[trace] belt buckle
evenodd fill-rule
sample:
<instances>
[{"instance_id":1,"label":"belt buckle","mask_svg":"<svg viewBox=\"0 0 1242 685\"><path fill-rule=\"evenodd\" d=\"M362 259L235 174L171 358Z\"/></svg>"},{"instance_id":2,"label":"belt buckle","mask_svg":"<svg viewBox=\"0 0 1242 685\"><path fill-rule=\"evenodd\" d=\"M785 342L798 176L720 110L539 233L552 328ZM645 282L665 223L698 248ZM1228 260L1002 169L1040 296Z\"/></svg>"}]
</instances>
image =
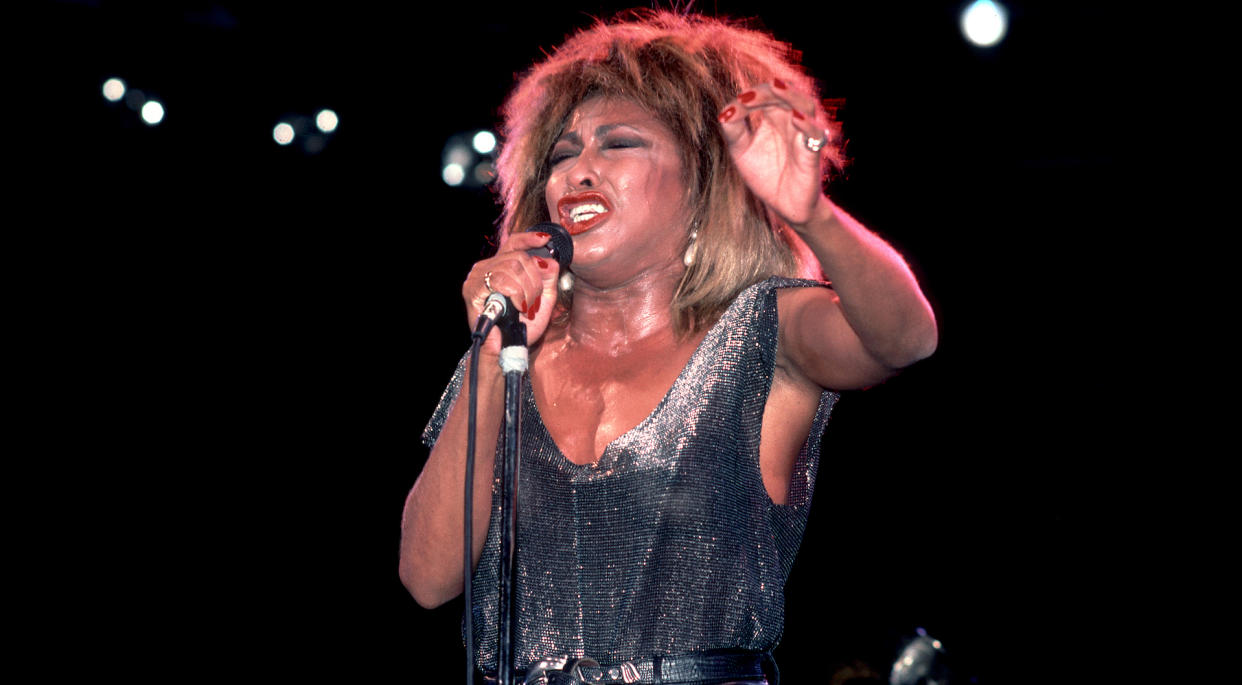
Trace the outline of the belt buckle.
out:
<instances>
[{"instance_id":1,"label":"belt buckle","mask_svg":"<svg viewBox=\"0 0 1242 685\"><path fill-rule=\"evenodd\" d=\"M612 682L620 681L627 684L636 683L640 680L641 676L636 666L629 660L605 669L596 660L589 658L583 658L576 661L569 670L576 683L586 685L605 681ZM581 671L584 666L592 670L589 675Z\"/></svg>"},{"instance_id":2,"label":"belt buckle","mask_svg":"<svg viewBox=\"0 0 1242 685\"><path fill-rule=\"evenodd\" d=\"M602 681L605 672L597 661L588 657L584 657L576 660L568 670L570 676L574 679L575 683L587 684ZM596 677L590 678L583 674L582 669L584 667L593 668L598 675Z\"/></svg>"},{"instance_id":3,"label":"belt buckle","mask_svg":"<svg viewBox=\"0 0 1242 685\"><path fill-rule=\"evenodd\" d=\"M525 685L548 685L553 680L548 677L549 672L562 674L569 677L575 685L589 685L602 682L607 678L611 682L621 681L627 684L636 683L642 679L636 666L630 661L605 669L594 659L587 657L580 658L570 663L568 655L541 659L529 669L525 681ZM584 667L589 672L584 672Z\"/></svg>"},{"instance_id":4,"label":"belt buckle","mask_svg":"<svg viewBox=\"0 0 1242 685\"><path fill-rule=\"evenodd\" d=\"M528 670L527 675L524 681L525 685L548 685L549 681L546 671L563 671L569 660L569 656L561 656L545 658L537 662Z\"/></svg>"}]
</instances>

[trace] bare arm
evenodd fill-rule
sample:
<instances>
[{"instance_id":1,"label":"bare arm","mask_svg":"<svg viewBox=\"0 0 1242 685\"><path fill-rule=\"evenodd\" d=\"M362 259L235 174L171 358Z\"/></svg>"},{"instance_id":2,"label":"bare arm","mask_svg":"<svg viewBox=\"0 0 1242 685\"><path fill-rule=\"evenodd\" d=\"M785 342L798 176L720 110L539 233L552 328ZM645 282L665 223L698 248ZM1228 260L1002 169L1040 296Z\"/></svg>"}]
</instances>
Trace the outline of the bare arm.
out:
<instances>
[{"instance_id":1,"label":"bare arm","mask_svg":"<svg viewBox=\"0 0 1242 685\"><path fill-rule=\"evenodd\" d=\"M835 290L799 289L782 301L782 341L785 355L804 375L821 386L840 390L867 387L930 355L937 348L938 332L933 312L906 263L894 249L832 203L825 197L812 220L794 228L815 254Z\"/></svg>"},{"instance_id":2,"label":"bare arm","mask_svg":"<svg viewBox=\"0 0 1242 685\"><path fill-rule=\"evenodd\" d=\"M462 565L464 524L463 503L466 448L468 433L467 378L423 469L407 497L403 514L399 572L403 583L421 606L433 608L457 596L463 589ZM477 563L486 536L489 519L494 462L504 381L495 357L481 357L479 365L478 402L478 425L474 473L472 562Z\"/></svg>"},{"instance_id":3,"label":"bare arm","mask_svg":"<svg viewBox=\"0 0 1242 685\"><path fill-rule=\"evenodd\" d=\"M465 461L468 433L468 375L423 469L406 499L402 523L399 571L403 583L420 605L431 609L462 593ZM477 319L490 288L509 297L521 312L531 345L541 337L551 319L556 299L557 264L525 254L526 249L547 243L548 234L520 233L511 236L496 256L476 263L462 288L470 326ZM497 361L500 349L498 331L493 330L480 352L475 466L473 490L472 563L477 564L487 534L495 453L503 402L504 380Z\"/></svg>"},{"instance_id":4,"label":"bare arm","mask_svg":"<svg viewBox=\"0 0 1242 685\"><path fill-rule=\"evenodd\" d=\"M811 138L826 139L825 122L810 97L778 81L756 86L725 107L720 117L722 133L729 145L731 157L751 191L792 227L815 255L835 291L812 289L791 291L781 296L781 353L801 375L822 387L840 390L865 387L892 375L895 371L931 354L937 343L937 329L931 308L902 257L890 246L836 206L822 193L822 153L806 143Z\"/></svg>"}]
</instances>

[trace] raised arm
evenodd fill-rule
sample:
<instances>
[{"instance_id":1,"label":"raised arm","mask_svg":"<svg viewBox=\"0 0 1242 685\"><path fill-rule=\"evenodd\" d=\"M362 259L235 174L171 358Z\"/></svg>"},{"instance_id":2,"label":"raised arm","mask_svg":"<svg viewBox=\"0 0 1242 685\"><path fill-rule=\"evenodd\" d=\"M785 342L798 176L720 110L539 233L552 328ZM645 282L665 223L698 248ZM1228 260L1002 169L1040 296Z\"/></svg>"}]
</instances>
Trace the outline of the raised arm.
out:
<instances>
[{"instance_id":1,"label":"raised arm","mask_svg":"<svg viewBox=\"0 0 1242 685\"><path fill-rule=\"evenodd\" d=\"M798 289L781 296L781 354L805 376L823 387L841 390L866 387L931 354L937 345L937 328L932 310L905 261L894 249L831 202L822 191L822 153L817 149L827 136L812 99L789 88L778 80L744 92L721 112L721 126L734 161L752 192L788 223L814 253L834 290Z\"/></svg>"}]
</instances>

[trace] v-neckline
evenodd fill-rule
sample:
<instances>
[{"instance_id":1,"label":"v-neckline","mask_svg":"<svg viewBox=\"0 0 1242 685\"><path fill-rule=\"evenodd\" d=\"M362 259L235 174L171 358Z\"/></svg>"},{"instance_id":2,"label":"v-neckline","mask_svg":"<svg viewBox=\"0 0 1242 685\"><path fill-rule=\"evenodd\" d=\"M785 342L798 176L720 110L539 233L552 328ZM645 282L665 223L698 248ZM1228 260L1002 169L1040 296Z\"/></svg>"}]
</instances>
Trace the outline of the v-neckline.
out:
<instances>
[{"instance_id":1,"label":"v-neckline","mask_svg":"<svg viewBox=\"0 0 1242 685\"><path fill-rule=\"evenodd\" d=\"M551 433L543 419L534 390L533 382L528 379L524 389L527 404L533 411L538 424L549 444L553 446L558 457L566 464L579 469L591 470L599 467L615 446L639 431L652 422L667 403L672 394L682 382L689 370L696 362L702 353L709 338L718 334L718 328L725 315L723 314L702 337L667 390L649 413L634 426L620 434L608 443L600 454L596 455L593 461L582 464L573 461L566 456L563 450ZM741 293L730 305L725 314L741 299Z\"/></svg>"}]
</instances>

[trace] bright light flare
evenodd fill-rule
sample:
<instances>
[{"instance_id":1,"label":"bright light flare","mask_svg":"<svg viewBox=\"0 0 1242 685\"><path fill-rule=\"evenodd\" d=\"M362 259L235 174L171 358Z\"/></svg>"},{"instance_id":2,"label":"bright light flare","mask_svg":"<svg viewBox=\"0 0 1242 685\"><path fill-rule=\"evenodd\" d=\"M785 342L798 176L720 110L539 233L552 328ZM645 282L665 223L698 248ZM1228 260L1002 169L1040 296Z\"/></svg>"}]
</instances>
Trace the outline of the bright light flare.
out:
<instances>
[{"instance_id":1,"label":"bright light flare","mask_svg":"<svg viewBox=\"0 0 1242 685\"><path fill-rule=\"evenodd\" d=\"M991 0L977 0L964 10L961 16L961 29L965 37L972 43L981 47L990 47L1000 42L1007 32L1008 12L1003 6Z\"/></svg>"},{"instance_id":2,"label":"bright light flare","mask_svg":"<svg viewBox=\"0 0 1242 685\"><path fill-rule=\"evenodd\" d=\"M442 177L445 183L450 186L456 186L461 185L465 178L465 169L459 163L449 163L443 167L442 173Z\"/></svg>"},{"instance_id":3,"label":"bright light flare","mask_svg":"<svg viewBox=\"0 0 1242 685\"><path fill-rule=\"evenodd\" d=\"M339 123L338 115L332 109L323 109L317 115L315 121L319 130L325 133L332 133L337 127Z\"/></svg>"},{"instance_id":4,"label":"bright light flare","mask_svg":"<svg viewBox=\"0 0 1242 685\"><path fill-rule=\"evenodd\" d=\"M273 128L273 138L278 145L288 145L293 141L295 133L293 126L285 122L280 122Z\"/></svg>"},{"instance_id":5,"label":"bright light flare","mask_svg":"<svg viewBox=\"0 0 1242 685\"><path fill-rule=\"evenodd\" d=\"M477 152L485 155L491 153L496 147L496 137L491 131L483 130L476 133L472 140L472 145Z\"/></svg>"},{"instance_id":6,"label":"bright light flare","mask_svg":"<svg viewBox=\"0 0 1242 685\"><path fill-rule=\"evenodd\" d=\"M116 102L120 100L124 97L126 90L126 86L123 80L118 78L110 78L103 83L102 90L103 95L109 102Z\"/></svg>"},{"instance_id":7,"label":"bright light flare","mask_svg":"<svg viewBox=\"0 0 1242 685\"><path fill-rule=\"evenodd\" d=\"M152 126L157 125L164 119L165 113L164 108L160 102L155 100L149 100L141 107L141 117L145 123Z\"/></svg>"}]
</instances>

